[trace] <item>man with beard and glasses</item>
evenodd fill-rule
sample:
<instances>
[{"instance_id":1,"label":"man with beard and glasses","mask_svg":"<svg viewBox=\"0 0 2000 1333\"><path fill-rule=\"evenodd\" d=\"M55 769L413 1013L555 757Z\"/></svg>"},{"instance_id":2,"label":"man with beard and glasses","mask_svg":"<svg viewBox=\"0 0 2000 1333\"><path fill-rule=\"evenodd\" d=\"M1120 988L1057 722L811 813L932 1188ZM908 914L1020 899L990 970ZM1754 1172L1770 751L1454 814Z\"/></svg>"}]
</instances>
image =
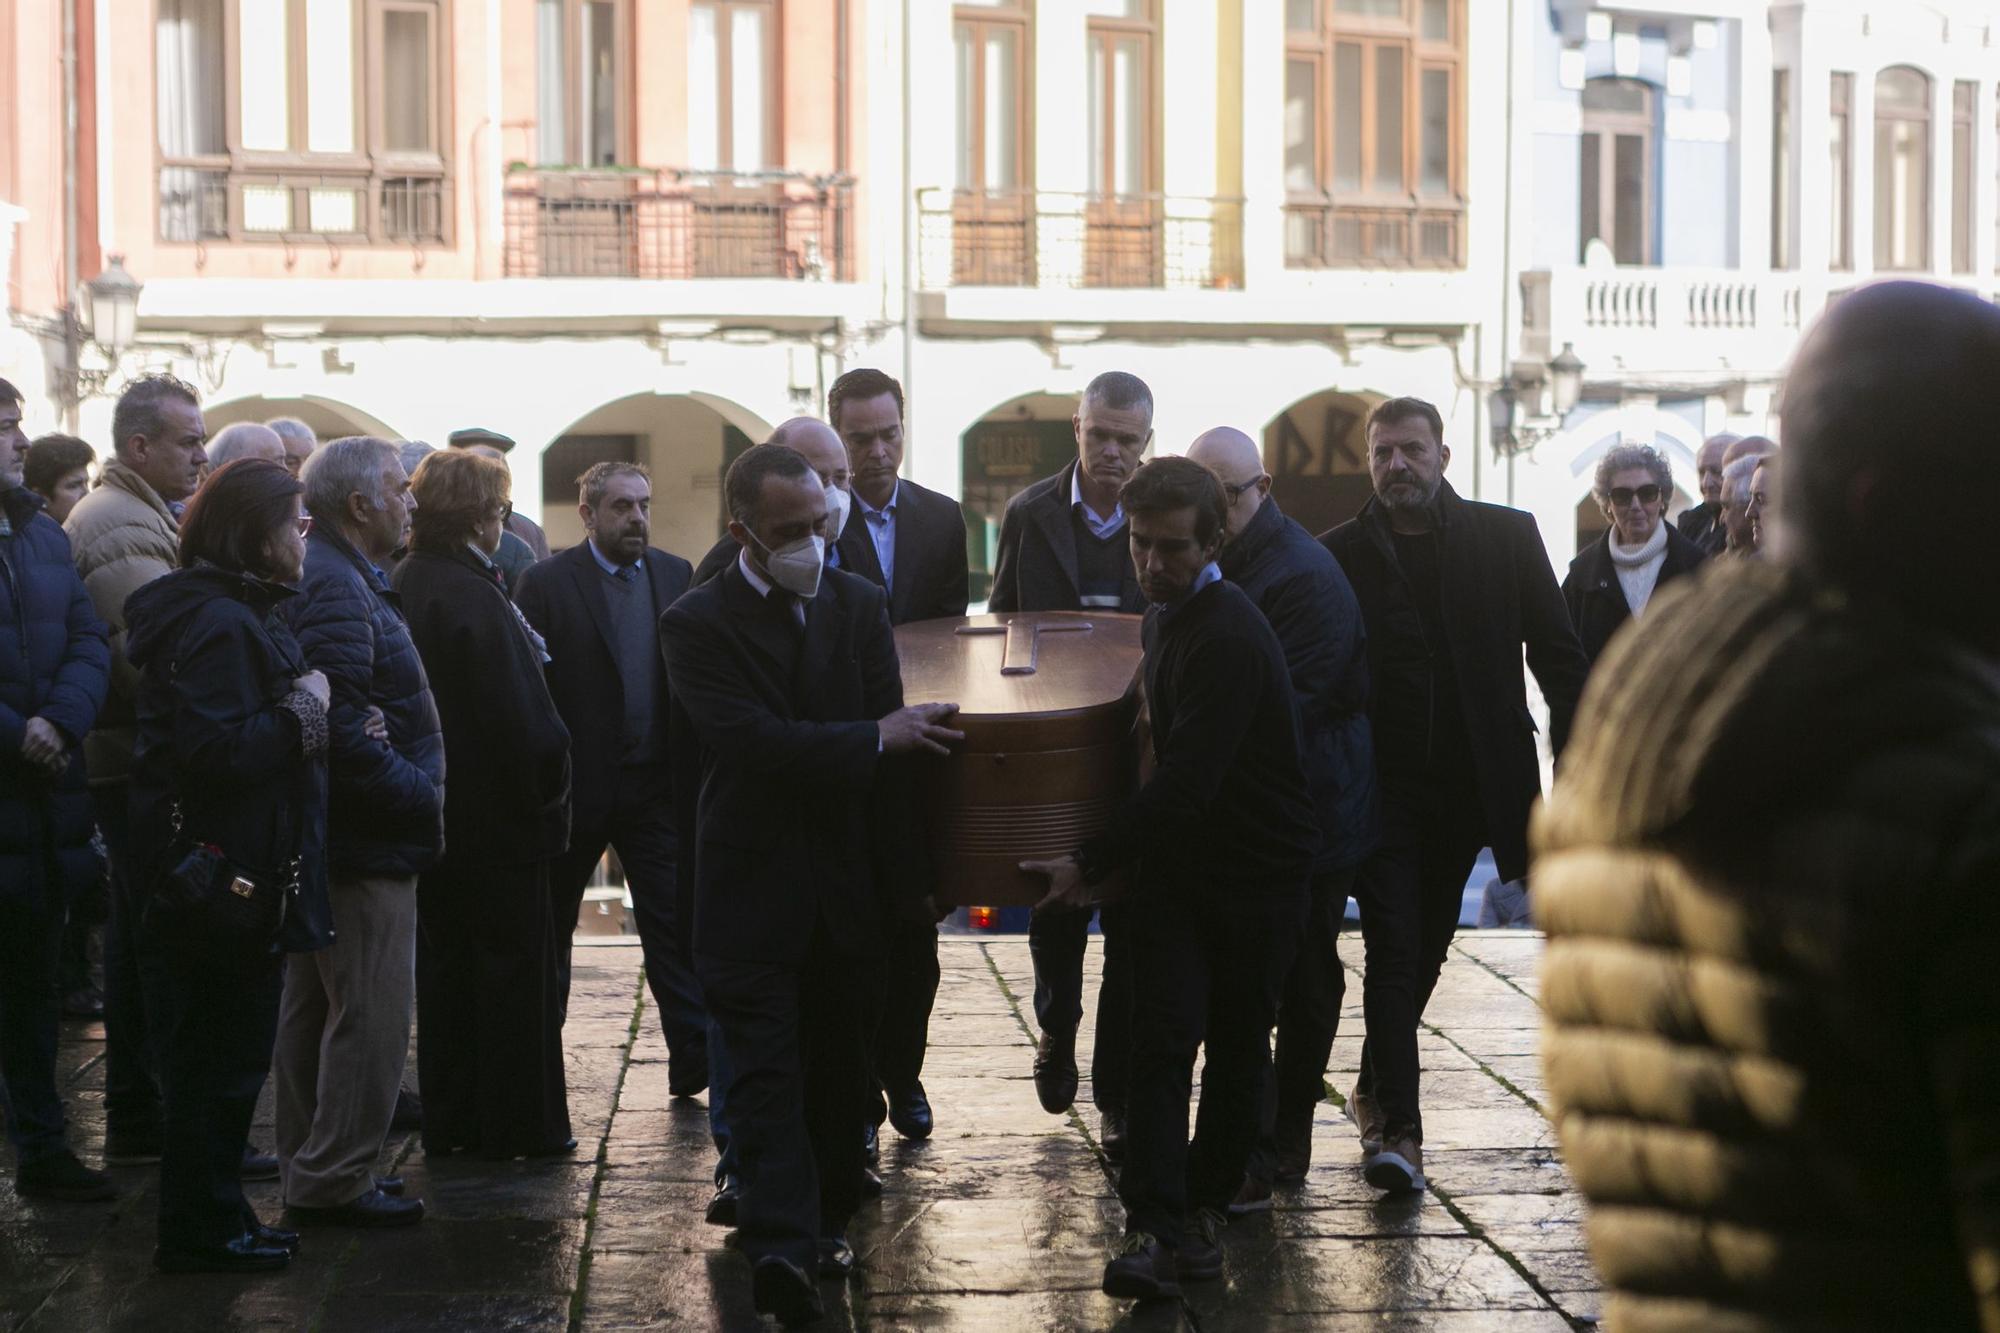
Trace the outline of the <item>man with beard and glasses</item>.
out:
<instances>
[{"instance_id":1,"label":"man with beard and glasses","mask_svg":"<svg viewBox=\"0 0 2000 1333\"><path fill-rule=\"evenodd\" d=\"M1553 751L1562 753L1587 665L1534 519L1522 511L1461 499L1443 477L1450 458L1437 408L1417 398L1395 398L1377 405L1367 421L1369 463L1375 494L1359 515L1321 538L1341 563L1362 606L1374 693L1371 712L1383 807L1382 839L1355 882L1365 944L1364 1005L1367 1039L1348 1109L1361 1134L1368 1183L1391 1193L1423 1188L1417 1030L1458 924L1463 890L1481 848L1492 847L1502 880L1521 881L1527 873L1527 817L1540 789L1539 759L1522 669L1523 650L1549 707Z\"/></svg>"},{"instance_id":2,"label":"man with beard and glasses","mask_svg":"<svg viewBox=\"0 0 2000 1333\"><path fill-rule=\"evenodd\" d=\"M577 480L586 541L530 568L522 576L515 602L548 645L547 685L571 735L572 817L570 848L550 868L558 933L559 989L566 1011L570 989L571 940L587 883L608 845L618 853L633 900L648 980L669 1047L669 1093L694 1097L709 1085L706 1023L698 984L677 941L677 837L669 756L670 694L657 634L658 619L691 585L688 561L650 546L651 479L643 465L607 461L593 466Z\"/></svg>"},{"instance_id":3,"label":"man with beard and glasses","mask_svg":"<svg viewBox=\"0 0 2000 1333\"><path fill-rule=\"evenodd\" d=\"M1154 398L1144 381L1128 373L1110 370L1095 377L1086 387L1072 422L1078 457L1058 473L1031 486L1010 501L1003 516L989 610L999 613L1096 610L1138 614L1147 608L1127 546L1128 526L1120 490L1137 471L1153 439ZM1035 977L1034 1009L1040 1034L1033 1070L1039 1101L1049 1114L1067 1114L1080 1082L1074 1047L1082 1015L1082 973L1092 908L1036 913L1029 934ZM1124 1153L1130 1033L1131 981L1123 933L1124 909L1116 903L1096 906L1103 937L1104 957L1092 1062L1092 1097L1101 1115L1100 1141L1114 1161Z\"/></svg>"}]
</instances>

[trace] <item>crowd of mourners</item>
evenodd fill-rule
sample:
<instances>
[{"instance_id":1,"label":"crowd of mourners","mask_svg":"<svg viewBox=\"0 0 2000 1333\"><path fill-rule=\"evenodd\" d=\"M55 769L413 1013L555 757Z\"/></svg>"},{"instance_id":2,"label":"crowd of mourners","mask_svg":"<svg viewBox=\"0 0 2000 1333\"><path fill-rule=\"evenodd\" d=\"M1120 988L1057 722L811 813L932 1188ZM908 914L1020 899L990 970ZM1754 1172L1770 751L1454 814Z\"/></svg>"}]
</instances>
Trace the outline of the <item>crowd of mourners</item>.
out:
<instances>
[{"instance_id":1,"label":"crowd of mourners","mask_svg":"<svg viewBox=\"0 0 2000 1333\"><path fill-rule=\"evenodd\" d=\"M1550 1091L1617 1310L1649 1327L1883 1321L1880 1244L1940 1327L1997 1319L1991 1195L1995 1055L1996 595L1973 507L1992 489L2000 312L1940 289L1893 283L1848 298L1809 340L1785 394L1785 495L1772 439L1715 435L1695 457L1699 500L1679 512L1669 459L1646 443L1603 447L1591 489L1606 526L1558 579L1530 515L1457 495L1440 411L1416 397L1381 401L1364 426L1373 495L1353 519L1316 538L1281 511L1254 439L1226 426L1153 458L1153 392L1133 374L1099 374L1073 417L1077 457L1006 506L988 609L1142 614L1150 763L1139 789L1067 857L1022 862L1048 885L1031 927L1038 1101L1064 1115L1079 1094L1084 953L1094 913L1104 948L1089 1085L1127 1219L1103 1289L1144 1300L1222 1275L1227 1224L1304 1179L1345 989L1337 941L1350 898L1360 910L1366 1038L1357 1079L1340 1094L1368 1185L1392 1195L1426 1187L1419 1036L1481 850L1493 851L1488 918L1549 927ZM412 1225L424 1204L376 1169L392 1129L420 1127L425 1153L502 1160L572 1153L562 1048L577 911L608 849L627 884L676 1097L706 1093L717 1158L708 1222L734 1228L757 1308L793 1325L820 1316L820 1283L850 1274L849 1217L881 1190L879 1135L932 1133L923 1069L942 916L914 786L958 741L950 701L904 702L892 627L967 612L967 534L959 503L902 476L904 399L894 378L861 368L726 469L727 533L695 563L651 545L652 480L637 462L599 462L576 480L583 540L559 553L512 503L504 434L467 428L442 449L357 435L320 443L296 420L206 431L196 391L164 374L132 381L115 406L109 459L69 436L24 439L19 392L0 388L0 1073L22 1195L103 1201L117 1190L69 1148L55 1062L59 1014L103 1012L107 1163L159 1162L158 1268L242 1272L283 1268L302 1241L251 1210L241 1180L277 1177L289 1227ZM275 1151L249 1141L266 1078L275 1085ZM1542 812L1538 716L1562 776ZM1928 1154L1915 1185L1865 1152Z\"/></svg>"}]
</instances>

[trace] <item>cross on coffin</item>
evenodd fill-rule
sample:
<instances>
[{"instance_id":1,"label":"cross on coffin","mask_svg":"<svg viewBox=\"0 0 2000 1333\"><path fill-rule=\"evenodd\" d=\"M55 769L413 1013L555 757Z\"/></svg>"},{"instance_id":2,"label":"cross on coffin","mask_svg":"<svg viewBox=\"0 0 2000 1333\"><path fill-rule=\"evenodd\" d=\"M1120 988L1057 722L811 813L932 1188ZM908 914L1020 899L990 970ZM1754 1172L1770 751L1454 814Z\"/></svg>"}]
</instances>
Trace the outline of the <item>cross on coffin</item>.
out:
<instances>
[{"instance_id":1,"label":"cross on coffin","mask_svg":"<svg viewBox=\"0 0 2000 1333\"><path fill-rule=\"evenodd\" d=\"M1038 636L1044 632L1086 632L1092 629L1090 622L1068 621L1043 621L1029 617L1009 619L1004 625L961 625L954 632L959 635L979 636L1005 633L1001 675L1032 675L1037 669Z\"/></svg>"}]
</instances>

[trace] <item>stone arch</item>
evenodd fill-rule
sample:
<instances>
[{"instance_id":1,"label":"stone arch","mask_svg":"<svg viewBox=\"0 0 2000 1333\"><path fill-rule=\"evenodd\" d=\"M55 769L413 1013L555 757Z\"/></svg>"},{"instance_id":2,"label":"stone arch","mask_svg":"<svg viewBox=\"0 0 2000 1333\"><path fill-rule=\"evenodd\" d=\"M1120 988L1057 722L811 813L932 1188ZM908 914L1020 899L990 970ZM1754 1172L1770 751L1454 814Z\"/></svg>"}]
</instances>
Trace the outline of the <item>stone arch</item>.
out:
<instances>
[{"instance_id":1,"label":"stone arch","mask_svg":"<svg viewBox=\"0 0 2000 1333\"><path fill-rule=\"evenodd\" d=\"M1272 475L1272 493L1285 512L1312 533L1320 533L1355 516L1373 492L1367 465L1366 416L1386 395L1366 390L1328 389L1309 394L1282 410L1264 427L1262 444L1265 469Z\"/></svg>"},{"instance_id":2,"label":"stone arch","mask_svg":"<svg viewBox=\"0 0 2000 1333\"><path fill-rule=\"evenodd\" d=\"M575 545L585 536L577 509L577 478L592 462L629 461L644 464L653 477L653 544L697 562L725 528L721 480L730 462L747 447L768 437L772 425L740 405L710 394L641 392L610 400L579 416L537 451L542 497L541 519L553 550Z\"/></svg>"},{"instance_id":3,"label":"stone arch","mask_svg":"<svg viewBox=\"0 0 2000 1333\"><path fill-rule=\"evenodd\" d=\"M204 423L211 436L227 425L241 422L262 422L281 417L292 417L305 421L322 441L353 435L372 435L399 441L404 436L379 418L350 404L322 396L307 394L294 396L252 395L204 405L202 411Z\"/></svg>"}]
</instances>

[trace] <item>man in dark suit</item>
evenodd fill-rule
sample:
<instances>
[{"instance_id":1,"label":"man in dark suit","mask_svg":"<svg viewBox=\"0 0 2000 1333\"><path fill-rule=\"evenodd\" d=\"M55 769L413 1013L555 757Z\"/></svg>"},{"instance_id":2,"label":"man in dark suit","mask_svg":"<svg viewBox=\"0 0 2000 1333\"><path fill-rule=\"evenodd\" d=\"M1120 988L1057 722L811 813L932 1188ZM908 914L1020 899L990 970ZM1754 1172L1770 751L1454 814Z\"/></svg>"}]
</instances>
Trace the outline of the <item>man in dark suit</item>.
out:
<instances>
[{"instance_id":1,"label":"man in dark suit","mask_svg":"<svg viewBox=\"0 0 2000 1333\"><path fill-rule=\"evenodd\" d=\"M1261 611L1214 563L1224 538L1225 494L1215 474L1186 458L1162 458L1139 470L1121 494L1131 519L1131 555L1150 606L1144 626L1144 685L1152 717L1153 773L1099 833L1062 861L1025 862L1022 869L1048 875L1051 890L1037 911L1088 904L1111 873L1132 867L1131 953L1135 970L1129 1146L1118 1183L1127 1226L1121 1253L1107 1265L1102 1288L1114 1297L1143 1298L1177 1295L1182 1281L1219 1279L1224 1265L1217 1238L1257 1135L1266 1044L1282 986L1305 925L1310 868L1320 840L1300 756L1299 724L1284 651ZM1186 1131L1194 1061L1205 1044L1207 1062L1193 1143Z\"/></svg>"},{"instance_id":2,"label":"man in dark suit","mask_svg":"<svg viewBox=\"0 0 2000 1333\"><path fill-rule=\"evenodd\" d=\"M958 502L898 476L904 452L904 396L899 382L878 370L863 368L840 375L828 392L828 420L848 451L854 504L837 543L839 567L868 579L887 592L891 625L966 614L969 584L966 526ZM869 1148L884 1116L906 1138L926 1139L933 1130L933 1113L921 1080L931 1013L940 979L935 921L892 921L879 1010L870 1049L878 1091L871 1110Z\"/></svg>"},{"instance_id":3,"label":"man in dark suit","mask_svg":"<svg viewBox=\"0 0 2000 1333\"><path fill-rule=\"evenodd\" d=\"M1321 537L1345 570L1362 607L1375 697L1371 713L1383 800L1383 840L1356 880L1366 952L1364 1003L1367 1033L1360 1075L1347 1106L1361 1133L1368 1182L1389 1192L1423 1188L1416 1032L1457 926L1464 886L1481 848L1492 847L1502 880L1517 881L1527 874L1527 817L1540 792L1540 765L1521 665L1523 651L1549 707L1552 745L1560 756L1588 667L1533 517L1522 511L1461 499L1442 477L1450 456L1436 407L1415 398L1396 398L1377 405L1366 424L1374 494L1357 517Z\"/></svg>"},{"instance_id":4,"label":"man in dark suit","mask_svg":"<svg viewBox=\"0 0 2000 1333\"><path fill-rule=\"evenodd\" d=\"M676 696L698 745L693 953L697 975L731 1058L730 1127L742 1155L737 1247L752 1264L755 1306L791 1325L818 1317L822 1306L810 1274L843 1275L854 1261L841 1233L858 1200L863 1145L854 1128L862 1117L867 1071L859 993L883 941L880 848L871 836L870 791L893 756L922 750L940 754L959 734L938 725L954 705L904 706L885 596L867 581L825 566L826 489L803 458L788 448L759 444L736 459L724 481L732 535L742 548L737 563L680 599L660 620L660 636Z\"/></svg>"},{"instance_id":5,"label":"man in dark suit","mask_svg":"<svg viewBox=\"0 0 2000 1333\"><path fill-rule=\"evenodd\" d=\"M1149 388L1137 376L1115 371L1098 375L1086 388L1073 421L1078 460L1014 497L1003 516L990 610L999 613L1098 609L1140 614L1146 606L1127 546L1127 522L1119 496L1152 442L1153 401ZM1082 976L1091 910L1037 912L1029 929L1035 976L1034 1009L1041 1034L1033 1071L1039 1098L1050 1114L1065 1114L1075 1099L1079 1078L1074 1048L1081 1017ZM1114 1159L1123 1151L1130 1034L1131 983L1123 933L1123 908L1111 903L1098 908L1105 952L1092 1065L1092 1096L1101 1116L1101 1143Z\"/></svg>"},{"instance_id":6,"label":"man in dark suit","mask_svg":"<svg viewBox=\"0 0 2000 1333\"><path fill-rule=\"evenodd\" d=\"M560 930L560 992L568 1005L571 937L588 880L608 845L616 850L631 891L649 982L668 1045L670 1094L693 1097L709 1084L705 1018L698 984L677 942L676 835L668 754L669 693L657 635L658 617L690 587L688 561L650 546L650 477L640 464L597 463L579 478L580 510L588 540L530 568L522 577L516 604L549 645L549 689L572 736L573 804L571 847L551 868L552 891Z\"/></svg>"}]
</instances>

